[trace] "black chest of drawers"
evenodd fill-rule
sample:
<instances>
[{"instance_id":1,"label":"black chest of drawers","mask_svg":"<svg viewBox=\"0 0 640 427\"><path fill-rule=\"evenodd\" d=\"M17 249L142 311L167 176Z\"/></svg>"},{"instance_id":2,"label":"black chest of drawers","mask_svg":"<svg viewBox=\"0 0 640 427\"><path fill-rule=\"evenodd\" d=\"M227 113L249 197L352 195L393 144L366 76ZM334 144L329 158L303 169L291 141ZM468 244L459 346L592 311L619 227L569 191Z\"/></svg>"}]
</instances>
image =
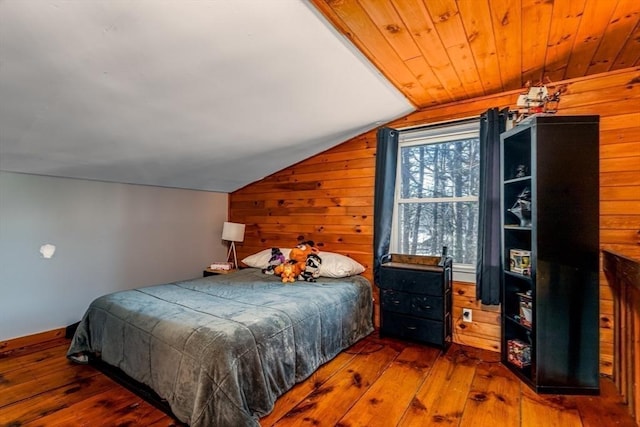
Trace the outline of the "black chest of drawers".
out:
<instances>
[{"instance_id":1,"label":"black chest of drawers","mask_svg":"<svg viewBox=\"0 0 640 427\"><path fill-rule=\"evenodd\" d=\"M448 257L437 257L392 255L390 262L386 262L381 265L379 286L381 299L381 324L380 333L384 336L392 336L438 346L446 350L452 341L452 259Z\"/></svg>"}]
</instances>

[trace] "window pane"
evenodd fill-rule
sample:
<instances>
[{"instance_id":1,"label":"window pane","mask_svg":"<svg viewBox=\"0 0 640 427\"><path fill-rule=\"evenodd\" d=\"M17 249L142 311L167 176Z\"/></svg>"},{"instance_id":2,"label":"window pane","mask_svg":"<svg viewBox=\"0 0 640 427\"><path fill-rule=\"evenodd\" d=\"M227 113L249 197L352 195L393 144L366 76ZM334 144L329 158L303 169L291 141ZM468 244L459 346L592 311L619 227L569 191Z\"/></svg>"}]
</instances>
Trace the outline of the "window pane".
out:
<instances>
[{"instance_id":1,"label":"window pane","mask_svg":"<svg viewBox=\"0 0 640 427\"><path fill-rule=\"evenodd\" d=\"M399 205L399 221L398 244L399 252L404 254L427 255L439 255L443 246L447 246L449 254L453 257L454 263L475 265L476 253L478 206L478 202L445 202L441 203L404 203Z\"/></svg>"},{"instance_id":2,"label":"window pane","mask_svg":"<svg viewBox=\"0 0 640 427\"><path fill-rule=\"evenodd\" d=\"M401 198L428 198L451 197L478 196L478 190L479 146L477 138L472 138L432 144L402 147L400 152L401 160L400 170L401 174Z\"/></svg>"}]
</instances>

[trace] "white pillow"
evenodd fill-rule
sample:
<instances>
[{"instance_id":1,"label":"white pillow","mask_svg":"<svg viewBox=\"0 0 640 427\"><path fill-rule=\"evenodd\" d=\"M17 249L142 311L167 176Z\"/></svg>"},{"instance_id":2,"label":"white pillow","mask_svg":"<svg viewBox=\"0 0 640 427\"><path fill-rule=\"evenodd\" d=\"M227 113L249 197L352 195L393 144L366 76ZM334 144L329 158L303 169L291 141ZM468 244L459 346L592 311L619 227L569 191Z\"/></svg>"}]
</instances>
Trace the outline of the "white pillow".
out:
<instances>
[{"instance_id":1,"label":"white pillow","mask_svg":"<svg viewBox=\"0 0 640 427\"><path fill-rule=\"evenodd\" d=\"M241 260L241 262L250 267L263 269L269 267L269 261L272 255L272 248L266 249L251 255ZM291 248L280 248L280 249L284 256L288 259Z\"/></svg>"},{"instance_id":2,"label":"white pillow","mask_svg":"<svg viewBox=\"0 0 640 427\"><path fill-rule=\"evenodd\" d=\"M351 258L337 253L327 252L320 251L319 255L322 261L320 268L320 276L335 278L341 278L359 274L365 271L365 267Z\"/></svg>"},{"instance_id":3,"label":"white pillow","mask_svg":"<svg viewBox=\"0 0 640 427\"><path fill-rule=\"evenodd\" d=\"M337 253L329 252L318 252L322 262L320 269L320 276L334 278L341 278L359 274L365 271L365 267L356 261L346 256ZM263 269L268 267L271 256L271 248L269 248L243 258L241 262L250 267ZM287 259L292 248L279 248Z\"/></svg>"}]
</instances>

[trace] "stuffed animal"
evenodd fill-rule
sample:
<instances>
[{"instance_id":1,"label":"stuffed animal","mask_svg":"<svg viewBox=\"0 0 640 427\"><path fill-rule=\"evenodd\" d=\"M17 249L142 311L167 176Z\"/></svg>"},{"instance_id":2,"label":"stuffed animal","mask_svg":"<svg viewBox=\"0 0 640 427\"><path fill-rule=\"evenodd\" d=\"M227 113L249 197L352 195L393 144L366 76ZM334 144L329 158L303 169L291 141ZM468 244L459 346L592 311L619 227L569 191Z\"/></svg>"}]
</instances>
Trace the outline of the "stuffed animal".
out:
<instances>
[{"instance_id":1,"label":"stuffed animal","mask_svg":"<svg viewBox=\"0 0 640 427\"><path fill-rule=\"evenodd\" d=\"M276 275L279 275L282 279L283 283L291 282L291 283L295 282L298 277L302 271L297 263L293 263L287 262L288 263L281 264L275 267L274 271Z\"/></svg>"},{"instance_id":2,"label":"stuffed animal","mask_svg":"<svg viewBox=\"0 0 640 427\"><path fill-rule=\"evenodd\" d=\"M307 259L310 254L316 254L320 251L314 247L314 241L306 241L298 244L296 247L292 248L289 254L289 259L285 262L275 266L272 272L281 277L283 283L293 282L300 277L304 270L306 269Z\"/></svg>"},{"instance_id":3,"label":"stuffed animal","mask_svg":"<svg viewBox=\"0 0 640 427\"><path fill-rule=\"evenodd\" d=\"M278 247L273 247L271 250L271 257L268 262L269 266L261 271L265 274L273 275L274 271L277 266L286 262L285 256Z\"/></svg>"},{"instance_id":4,"label":"stuffed animal","mask_svg":"<svg viewBox=\"0 0 640 427\"><path fill-rule=\"evenodd\" d=\"M298 277L298 280L303 280L309 282L315 282L320 275L320 267L322 263L320 256L316 253L312 253L308 255L306 262L305 268Z\"/></svg>"},{"instance_id":5,"label":"stuffed animal","mask_svg":"<svg viewBox=\"0 0 640 427\"><path fill-rule=\"evenodd\" d=\"M295 247L291 249L289 256L289 262L297 264L301 272L305 269L308 256L313 253L317 254L319 251L314 245L314 241L305 241L300 243Z\"/></svg>"}]
</instances>

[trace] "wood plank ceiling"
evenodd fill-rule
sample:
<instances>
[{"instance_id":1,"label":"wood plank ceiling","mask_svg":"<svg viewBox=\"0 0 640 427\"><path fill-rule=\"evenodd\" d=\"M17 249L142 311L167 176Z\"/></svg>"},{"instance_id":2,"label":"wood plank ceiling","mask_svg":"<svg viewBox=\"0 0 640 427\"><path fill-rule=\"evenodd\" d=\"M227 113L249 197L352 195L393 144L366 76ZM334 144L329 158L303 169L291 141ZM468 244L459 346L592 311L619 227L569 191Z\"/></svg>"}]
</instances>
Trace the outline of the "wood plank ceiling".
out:
<instances>
[{"instance_id":1,"label":"wood plank ceiling","mask_svg":"<svg viewBox=\"0 0 640 427\"><path fill-rule=\"evenodd\" d=\"M356 45L378 68L416 107L421 108L523 88L526 83L555 82L640 65L640 1L635 0L312 0L317 9L342 33Z\"/></svg>"}]
</instances>

